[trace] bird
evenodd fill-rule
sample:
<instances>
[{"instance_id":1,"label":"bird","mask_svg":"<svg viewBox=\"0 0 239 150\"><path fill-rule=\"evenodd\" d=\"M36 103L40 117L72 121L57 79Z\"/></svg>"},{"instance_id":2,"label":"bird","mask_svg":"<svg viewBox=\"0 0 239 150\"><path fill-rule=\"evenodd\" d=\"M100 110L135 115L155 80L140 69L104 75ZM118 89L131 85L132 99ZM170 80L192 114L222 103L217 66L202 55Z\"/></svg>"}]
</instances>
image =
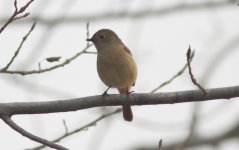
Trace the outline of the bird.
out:
<instances>
[{"instance_id":1,"label":"bird","mask_svg":"<svg viewBox=\"0 0 239 150\"><path fill-rule=\"evenodd\" d=\"M136 80L137 76L137 66L134 60L131 52L125 45L118 36L115 32L109 29L102 29L98 31L90 38L86 39L88 41L92 41L97 51L97 71L100 78L105 85L109 87L107 89L103 94L104 96L107 95L107 91L112 87L112 88L116 88L119 92L121 94L125 94L129 95L131 93L130 91L131 87L135 85ZM125 121L132 121L133 119L133 115L132 110L130 105L123 105L123 117Z\"/></svg>"}]
</instances>

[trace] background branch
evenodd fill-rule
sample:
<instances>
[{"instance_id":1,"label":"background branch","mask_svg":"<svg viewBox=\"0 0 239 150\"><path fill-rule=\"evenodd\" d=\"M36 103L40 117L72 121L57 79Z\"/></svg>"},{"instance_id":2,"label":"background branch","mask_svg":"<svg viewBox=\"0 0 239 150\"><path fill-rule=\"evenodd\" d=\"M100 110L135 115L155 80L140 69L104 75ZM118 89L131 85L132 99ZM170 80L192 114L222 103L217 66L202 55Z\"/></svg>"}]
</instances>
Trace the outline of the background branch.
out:
<instances>
[{"instance_id":1,"label":"background branch","mask_svg":"<svg viewBox=\"0 0 239 150\"><path fill-rule=\"evenodd\" d=\"M185 146L185 148L196 147L205 145L216 146L220 143L226 141L226 140L235 139L239 139L239 123L232 128L223 134L216 136L208 138L209 137L202 137L192 138ZM182 142L177 142L166 146L164 144L163 149L164 150L171 150L175 148L175 147L181 143ZM134 150L158 150L158 148L152 147L140 146L142 147L134 148Z\"/></svg>"},{"instance_id":2,"label":"background branch","mask_svg":"<svg viewBox=\"0 0 239 150\"><path fill-rule=\"evenodd\" d=\"M40 56L46 52L46 48L51 42L52 44L51 39L54 38L55 32L57 32L58 28L57 24L56 26L52 25L53 26L46 26L46 27L42 32L36 43L32 43L33 45L33 47L31 51L26 55L25 60L27 61L19 62L16 66L16 68L19 67L26 70L27 69L33 65L36 61L40 59ZM69 12L74 5L75 7L75 3L78 1L72 0L68 1L63 1L60 8L58 10L58 15L61 16L61 20L64 20L69 14ZM49 2L41 1L37 1L37 6L38 7L34 8L34 14L38 16L44 16L44 12L49 8L51 4L49 3L54 3L53 1ZM41 29L41 28L42 27L38 28Z\"/></svg>"},{"instance_id":3,"label":"background branch","mask_svg":"<svg viewBox=\"0 0 239 150\"><path fill-rule=\"evenodd\" d=\"M151 91L151 93L153 93L157 91L163 87L169 84L175 79L181 75L183 74L186 69L188 65L187 62L176 74L166 81L162 83ZM195 51L193 51L190 57L190 61L192 61L193 57L194 57Z\"/></svg>"},{"instance_id":4,"label":"background branch","mask_svg":"<svg viewBox=\"0 0 239 150\"><path fill-rule=\"evenodd\" d=\"M92 46L92 44L87 43L85 47L85 48L71 57L67 59L63 62L61 63L48 68L41 69L40 66L38 70L30 70L26 71L22 70L7 70L11 64L14 60L20 50L22 45L25 41L26 39L34 28L35 27L35 23L34 23L31 29L26 36L24 36L22 41L18 48L13 57L7 65L7 66L0 70L0 73L11 74L27 75L34 74L38 74L48 72L59 68L71 63L74 60L83 54L96 54L96 52L90 52L86 50ZM86 38L88 38L89 34L89 23L87 23L86 26Z\"/></svg>"},{"instance_id":5,"label":"background branch","mask_svg":"<svg viewBox=\"0 0 239 150\"><path fill-rule=\"evenodd\" d=\"M42 138L38 137L34 135L29 132L28 132L16 124L10 117L11 116L4 115L0 115L1 119L9 126L14 130L21 134L22 135L32 140L43 144L52 148L54 148L58 150L69 150L66 148L61 146L49 141Z\"/></svg>"},{"instance_id":6,"label":"background branch","mask_svg":"<svg viewBox=\"0 0 239 150\"><path fill-rule=\"evenodd\" d=\"M134 19L142 18L150 16L159 16L166 15L179 12L180 11L195 11L203 9L210 9L223 7L230 6L233 4L237 5L234 0L224 0L220 1L209 1L198 3L190 4L184 3L171 6L164 8L160 8L152 10L153 9L146 10L142 10L134 12L130 12L130 13L124 10L119 11L116 13L109 12L103 13L99 13L91 15L77 16L70 16L62 20L61 17L50 19L40 17L36 16L34 17L30 17L24 20L24 22L18 22L18 24L22 24L29 23L33 20L37 21L39 24L48 25L52 26L52 25L65 23L63 24L70 24L75 23L86 22L94 20L95 21L99 21L113 19L131 18ZM0 20L0 23L5 21L8 19L4 18Z\"/></svg>"},{"instance_id":7,"label":"background branch","mask_svg":"<svg viewBox=\"0 0 239 150\"><path fill-rule=\"evenodd\" d=\"M195 133L196 132L196 128L198 124L199 120L199 113L198 115L200 107L199 105L198 107L198 103L194 103L193 110L191 118L191 121L189 130L188 134L182 143L181 143L176 146L174 147L176 147L175 150L184 150L184 149L190 142L193 138L197 136Z\"/></svg>"},{"instance_id":8,"label":"background branch","mask_svg":"<svg viewBox=\"0 0 239 150\"><path fill-rule=\"evenodd\" d=\"M22 7L21 6L20 10L18 9L17 4L17 0L15 0L14 3L15 10L13 14L10 18L6 19L4 19L4 22L6 22L0 29L0 35L4 29L12 22L18 19L20 19L28 16L30 13L26 13L21 16L16 16L23 13L34 0L31 0Z\"/></svg>"},{"instance_id":9,"label":"background branch","mask_svg":"<svg viewBox=\"0 0 239 150\"><path fill-rule=\"evenodd\" d=\"M58 142L63 139L70 136L75 134L79 132L89 128L89 127L96 126L97 123L102 120L109 117L122 111L122 109L120 108L116 109L115 111L105 114L104 114L96 119L87 124L72 131L68 132L67 132L64 134L53 140L51 141L55 143L56 142ZM45 145L40 145L40 146L33 148L29 149L32 150L37 150L41 149L45 147Z\"/></svg>"},{"instance_id":10,"label":"background branch","mask_svg":"<svg viewBox=\"0 0 239 150\"><path fill-rule=\"evenodd\" d=\"M2 71L6 71L10 66L18 55L20 51L22 46L27 39L30 34L34 29L36 24L36 22L34 22L32 26L31 27L31 28L28 32L22 39L22 41L15 52L13 56L9 62L5 67L0 70Z\"/></svg>"},{"instance_id":11,"label":"background branch","mask_svg":"<svg viewBox=\"0 0 239 150\"><path fill-rule=\"evenodd\" d=\"M61 67L63 67L68 64L70 64L70 63L81 55L84 54L95 54L95 52L87 52L87 49L93 45L87 45L83 50L77 53L73 56L67 59L63 62L59 64L55 65L51 67L37 70L21 71L23 70L0 70L0 73L11 74L27 75L34 74L38 74L51 71L57 69Z\"/></svg>"},{"instance_id":12,"label":"background branch","mask_svg":"<svg viewBox=\"0 0 239 150\"><path fill-rule=\"evenodd\" d=\"M237 9L237 3L235 3L235 0L210 1L210 0L201 2L186 2L187 1L175 2L175 4L164 6L164 5L157 5L158 7L156 7L156 2L151 2L143 1L137 4L141 5L130 4L135 2L132 1L128 2L116 7L115 4L109 4L106 6L113 5L113 6L118 9L105 9L105 11L103 12L85 12L83 14L79 13L79 11L75 12L76 5L71 5L75 7L71 9L65 5L68 4L68 1L61 4L63 7L57 7L57 5L53 4L46 7L46 5L41 7L38 5L43 2L36 3L36 7L34 7L34 12L30 12L34 14L34 16L31 15L25 19L21 19L21 18L26 17L27 15L30 15L28 13L23 13L15 17L15 19L12 20L21 19L21 21L14 22L15 28L17 25L21 24L21 25L28 24L30 25L30 22L32 24L32 18L38 20L38 17L40 20L39 24L43 26L40 26L39 33L41 33L45 29L45 34L41 38L46 41L45 44L47 44L47 42L56 43L58 44L58 42L52 41L51 40L54 40L56 36L58 38L60 37L58 36L59 34L63 34L65 35L72 31L72 24L76 23L76 24L82 24L82 20L81 19L87 19L85 21L95 21L95 29L103 26L107 26L109 24L103 23L105 21L117 20L118 19L124 22L121 22L122 24L125 24L127 22L127 24L132 24L131 29L133 27L134 30L138 30L139 28L135 29L135 21L139 21L137 24L140 24L140 26L143 26L144 23L142 23L150 18L150 22L157 24L161 22L157 20L156 18L163 16L163 18L161 19L170 20L166 15L170 15L175 14L177 17L174 17L180 19L180 22L183 19L181 18L182 16L193 16L192 23L195 18L196 20L203 22L205 21L206 23L212 23L214 21L217 20L217 21L230 22L230 20L225 21L225 19L221 20L221 18L226 17L223 15L226 12L223 10L223 8L226 8L228 12L233 13L234 10ZM63 67L65 62L66 64L70 64L65 60L68 60L64 58L63 63L61 62L57 63L57 65L53 65L46 66L47 68L43 67L43 69L33 68L33 70L28 69L33 65L37 63L36 61L42 58L40 58L42 55L48 55L48 53L56 53L51 51L48 52L44 52L44 51L49 49L52 50L52 48L48 48L47 46L45 49L44 46L42 46L42 40L33 40L33 41L38 41L38 44L33 47L33 50L30 53L28 53L28 57L23 57L28 59L24 59L24 61L19 62L19 64L14 63L14 68L11 69L13 67L11 61L7 59L6 62L11 64L4 70L0 73L2 73L3 80L5 78L8 79L9 81L17 83L15 87L19 87L19 81L20 83L26 79L28 80L32 80L34 84L31 84L35 86L30 91L24 90L24 92L34 98L33 100L40 99L47 100L45 99L46 95L44 97L35 97L36 93L41 93L42 89L38 88L38 83L41 83L42 85L50 83L49 85L53 90L54 88L58 89L58 87L64 90L59 90L67 93L66 87L71 90L69 90L69 93L73 93L75 91L71 89L76 89L75 86L67 86L66 85L61 87L62 84L61 79L63 77L63 73L60 76L52 76L51 72L50 74L47 74L42 76L30 76L26 78L23 78L23 76L19 76L15 75L12 76L8 74L14 74L27 75L27 74L37 74L37 73L43 73L38 71L42 71L47 72L52 70L46 70L52 68L53 71L55 68L51 67L58 66L57 68ZM106 106L116 106L116 105L121 105L121 104L114 102L107 102L115 99L121 99L122 101L119 101L125 104L130 103L133 103L133 105L149 105L141 101L138 101L135 103L131 101L138 100L136 97L141 97L147 98L145 100L150 101L150 103L156 104L158 101L156 98L169 100L168 103L178 103L181 102L182 98L192 101L191 100L194 100L194 97L196 97L202 100L203 99L199 93L196 92L196 95L192 94L194 91L190 95L182 95L183 93L178 92L178 94L174 94L175 99L174 100L169 98L167 98L168 93L156 93L156 95L151 95L150 93L149 95L140 94L139 95L135 94L130 96L130 100L127 101L123 99L128 99L123 96L118 98L117 94L116 96L112 95L110 97L105 98L106 102L102 102L103 98L100 96L96 98L94 96L90 98L79 98L74 100L74 102L70 100L70 103L68 106L65 107L64 104L68 104L63 102L63 103L54 101L54 103L57 108L55 109L64 111L78 110L88 108L88 105L90 109L91 107L98 107L106 105ZM183 140L183 136L181 135L180 142L176 142L174 143L173 147L170 148L174 149L177 146L181 144L183 146L179 147L179 149L187 148L192 143L192 139L194 143L194 140L200 140L200 141L209 140L209 142L212 140L208 139L206 136L205 137L200 136L200 138L197 137L197 127L200 126L200 122L196 119L197 114L199 116L198 118L201 119L201 114L198 113L192 116L192 123L191 125L190 131L188 131L189 134L187 135L185 140ZM207 42L201 41L198 41L198 39L195 40L193 35L191 38L188 37L186 32L183 33L184 36L184 41L191 41L192 39L193 43L199 42L200 44L196 43L200 46L205 44L210 43L211 47L209 48L206 47L206 49L210 49L210 52L208 54L212 54L214 50L221 46L218 44L218 47L215 47L211 45L217 45L217 43L214 43L209 40L212 38L212 36L206 36L205 32L200 32L200 31L195 32L196 35L198 35L198 32L203 34L201 35L205 41L205 38ZM8 110L15 109L18 105L20 106L26 104L26 103L6 103L5 105L0 103L0 114L8 116ZM30 111L30 114L35 114L33 112L36 107L38 110L35 111L40 111L41 113L44 113L44 111L54 112L54 110L49 107L46 108L40 108L42 106L42 103L40 104L37 102L32 104L29 103L28 107L32 107L33 105L34 109L29 109L27 111ZM100 134L102 135L106 135L105 130L108 131L109 124L103 121L105 130L100 129L102 126L98 126L97 130L101 132ZM220 37L220 32L216 32L216 29L214 27L209 29L214 29L212 30L213 32L210 32L210 35L213 35L215 41L218 41L218 39L221 39L217 37ZM53 85L52 82L46 82L45 84L45 80L43 80L49 77L56 77L53 81L58 81L59 80L60 82L54 82L58 84L61 83L60 86L58 86L56 84ZM66 72L64 71L64 75L68 73L72 75L77 75L75 74L76 70L73 67L68 68ZM7 100L9 102L11 101L11 99L16 99L15 97L9 98L9 95L7 95L5 92L1 95L3 100ZM61 97L60 94L55 94L59 98L49 97L49 99L65 99L67 97L68 99L69 97L77 97L72 95ZM52 10L53 7L59 9L54 11L57 15L54 15L52 17L48 17L49 10ZM91 141L90 143L94 143L94 147L100 147L100 145L96 143L103 143L102 137L101 140ZM181 128L189 129L190 122L188 121L185 122L184 120L184 125ZM206 10L204 13L206 12L207 15L203 15L198 18L198 15L203 13L198 13L197 10ZM82 97L80 95L89 95L85 93L85 91L81 90L81 93L78 92L79 90L76 92L78 97ZM148 121L151 119L150 116L145 114L141 115L140 113L137 113L138 116L135 116L140 118L139 116L147 117ZM172 78L172 81L174 79L183 73L184 69L181 70ZM230 105L234 105L236 101L234 102L223 101L223 104ZM161 120L159 118L155 119L152 121L152 125L153 123L162 123ZM201 23L198 24L198 26L193 24L191 27L197 26L196 28L198 29L199 26L200 29L203 29L205 31L203 26L201 26ZM142 89L142 86L140 86L141 83L139 82L138 86L136 87L137 92L138 90L145 91ZM158 29L155 29L155 33L165 27L162 25L160 27L157 25ZM134 37L136 36L140 37L138 31L137 34L134 34L135 32L130 30L131 32L129 34L134 34ZM170 80L159 86L160 89L163 86L170 83ZM154 126L157 126L157 129L162 130L162 126L161 125L158 126L154 124ZM70 127L68 132L63 130L62 133L66 133L64 135L68 134L68 132L71 132ZM2 22L2 25L8 20L7 14L3 19L6 19L5 22ZM71 77L71 81L77 81L79 76L76 76L76 80ZM23 112L25 108L17 109L19 112ZM224 126L221 127L220 132L224 133ZM169 147L167 145L163 144L163 150L165 148L167 149ZM56 48L54 50L59 50L57 53L66 48L63 48L62 46L60 50ZM57 26L63 23L70 26ZM230 96L224 95L224 98L231 97L234 94L231 94ZM126 21L128 18L131 18L131 20L135 20L132 23L131 21ZM102 21L101 26L97 25L97 20L99 24L99 21ZM142 33L143 37L149 37L144 35L147 35L145 33L149 33L149 32ZM69 119L69 122L67 122L67 124L72 124L70 123L71 116L69 118L67 117L67 120ZM48 131L42 128L40 125L40 130L47 132ZM15 56L12 57L13 62L15 58L14 57L18 57L17 54L15 53ZM5 87L9 85L9 83L6 83L6 85L3 84L2 87ZM199 83L204 83L200 80L200 72L198 77L200 82ZM220 85L231 85L231 84L220 83ZM51 126L55 126L51 124L46 124L49 127L49 130ZM222 24L217 24L222 26L215 26L220 28L224 26ZM230 32L233 30L232 32L236 30L234 28L230 28ZM162 104L166 104L166 102L160 100L160 105L162 101ZM148 130L153 130L147 124ZM6 133L5 135L3 131L2 133L4 136L10 136ZM82 143L82 145L79 145L84 147L84 144L88 144L86 142ZM56 45L49 44L49 47L56 46ZM19 97L16 95L18 100L20 99L26 99ZM218 104L216 101L213 103L213 106ZM173 124L178 123L178 121L172 121ZM142 4L149 4L144 7L142 7ZM86 50L84 53L93 53ZM75 56L74 53L72 54L73 56L69 56L67 58L70 57L71 58ZM229 80L220 80L221 81L230 82ZM180 30L181 31L181 26L180 25L177 31ZM227 36L224 36L222 33L221 36L225 37L225 39L227 39ZM41 22L41 19L49 22ZM74 52L78 54L82 52L80 51ZM200 71L200 65L197 66L197 68ZM7 69L10 68L10 72L6 72ZM84 80L84 74L80 74ZM214 78L214 80L211 81L214 83L217 79ZM91 89L91 92L95 92L94 90L98 89ZM92 136L94 140L95 138L100 136ZM15 9L17 9L16 1L15 2ZM15 31L13 30L13 32L10 30L9 33L14 33ZM131 37L134 41L139 40ZM49 94L51 91L46 89L43 90L48 91ZM220 14L220 16L214 15L216 11L216 14ZM142 50L143 47L140 46L139 50ZM172 88L178 88L176 82L175 87ZM163 38L166 41L163 41L163 43L169 42ZM85 85L84 82L80 82L82 85ZM69 42L73 43L75 41L71 40ZM183 86L188 86L183 82ZM214 94L216 95L221 92L220 91ZM82 103L78 103L78 101L82 100ZM23 119L19 121L25 122L25 120ZM137 124L137 119L136 122L134 122L133 127L135 124ZM227 41L222 39L225 44ZM46 103L45 104L52 104L53 109L53 104L52 103ZM8 6L7 3L4 3L5 6ZM220 73L217 76L224 75ZM11 91L11 93L15 93L14 90ZM219 115L222 114L222 112L216 114ZM75 120L75 117L72 116L72 119ZM114 132L109 134L114 134L114 132L118 132L114 130ZM107 107L107 109L112 109L113 108ZM221 30L221 31L229 31L229 30ZM79 40L78 37L73 38ZM35 42L31 43L31 47ZM8 58L8 57L2 56L3 58ZM231 89L229 89L229 93L231 93ZM191 115L190 111L187 115ZM64 113L64 116L68 114L68 113ZM95 132L95 134L99 134L99 132ZM37 8L39 13L36 13ZM209 55L204 55L205 56L211 57ZM166 66L172 69L171 66ZM168 116L167 119L172 119ZM66 13L66 11L69 11L70 13ZM139 81L141 80L141 77L139 77ZM209 103L202 103L206 105ZM164 23L168 22L163 20ZM58 66L59 65L63 64L63 66ZM102 8L103 5L98 8ZM4 21L1 18L0 21ZM153 48L151 49L153 51L155 50ZM6 64L3 64L3 68ZM155 75L157 79L159 77ZM182 87L178 89L184 89ZM64 110L69 108L70 110ZM104 108L101 108L103 111L107 110L103 110ZM231 114L233 118L233 112ZM76 116L78 113L74 113ZM236 133L238 130L234 130ZM44 132L41 132L41 134L44 134ZM85 138L85 136L82 136L82 138ZM60 33L59 30L56 30L60 28ZM71 71L75 72L72 74ZM147 89L146 85L144 88ZM90 136L91 132L88 133ZM166 139L163 138L164 142ZM79 5L79 7L84 5ZM80 12L85 10L80 10ZM71 16L72 14L74 14L74 16ZM78 19L78 20L73 20L73 19ZM177 33L177 32L172 32L172 33ZM141 64L139 63L139 66L141 66ZM23 68L19 70L18 68ZM209 80L209 78L204 77ZM101 99L98 101L96 99ZM194 103L194 104L199 104L199 103ZM35 107L37 105L39 104L39 106ZM162 112L160 110L159 114ZM80 117L85 117L82 115ZM171 141L166 141L166 143ZM158 39L161 39L159 36ZM176 70L175 74L178 71ZM233 73L230 73L231 76ZM68 129L65 125L65 128ZM133 11L131 11L131 7ZM10 16L12 13L10 12ZM192 17L186 18L188 19ZM191 18L189 22L191 22ZM114 23L112 23L112 27ZM22 28L22 26L18 26ZM89 36L89 32L88 32L88 36ZM8 37L6 37L6 41ZM3 43L3 47L5 43ZM156 48L156 44L154 48ZM10 58L12 55L10 54ZM224 67L220 65L220 67ZM15 67L17 70L15 71ZM183 77L179 79L183 79ZM183 100L183 102L187 102ZM91 109L89 111L93 111ZM53 118L57 120L57 118ZM37 126L39 126L37 122ZM167 129L163 128L163 130ZM174 134L178 134L176 132ZM54 138L50 138L50 139L54 139ZM72 144L72 146L76 146ZM210 19L206 18L209 17ZM91 69L89 72L92 71ZM21 127L25 128L24 126ZM57 135L61 136L60 134ZM232 133L231 136L233 137ZM73 1L70 1L74 3ZM88 6L88 4L85 5ZM213 19L210 18L213 17ZM207 25L210 26L210 24ZM160 32L163 35L162 32ZM143 41L146 41L145 39ZM76 44L78 41L76 41ZM205 48L202 48L202 50ZM64 57L63 55L60 55ZM138 55L140 57L141 55ZM88 72L86 76L88 75ZM227 74L229 76L229 73ZM65 79L69 77L64 78ZM78 84L75 85L78 86ZM156 89L154 92L158 89ZM169 97L171 97L170 94ZM78 107L80 105L81 107ZM178 108L178 105L176 106ZM186 105L186 107L189 105ZM153 106L157 108L156 106ZM204 115L205 118L206 115ZM99 116L99 118L102 116ZM183 118L180 119L183 120ZM43 120L40 120L40 122ZM33 123L36 123L33 121ZM225 139L225 141L228 139ZM171 106L171 105L166 105ZM205 113L206 114L209 112ZM230 9L230 11L228 11ZM75 32L75 30L73 32ZM48 31L50 31L50 33ZM66 43L64 45L66 45ZM90 61L92 63L92 61ZM149 83L147 83L145 85ZM43 96L43 94L41 96Z\"/></svg>"}]
</instances>

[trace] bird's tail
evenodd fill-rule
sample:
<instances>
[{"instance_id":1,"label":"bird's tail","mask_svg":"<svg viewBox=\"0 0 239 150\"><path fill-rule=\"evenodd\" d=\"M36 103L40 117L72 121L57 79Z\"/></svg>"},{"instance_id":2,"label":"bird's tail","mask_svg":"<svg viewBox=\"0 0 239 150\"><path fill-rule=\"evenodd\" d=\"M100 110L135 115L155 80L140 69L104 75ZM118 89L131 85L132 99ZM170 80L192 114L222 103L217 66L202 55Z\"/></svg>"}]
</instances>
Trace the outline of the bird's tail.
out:
<instances>
[{"instance_id":1,"label":"bird's tail","mask_svg":"<svg viewBox=\"0 0 239 150\"><path fill-rule=\"evenodd\" d=\"M123 114L124 120L128 121L132 121L133 119L133 115L132 111L131 106L127 105L128 106L123 106ZM124 93L128 93L129 91L128 90L130 89L125 88L123 89L118 89L118 90L120 94Z\"/></svg>"},{"instance_id":2,"label":"bird's tail","mask_svg":"<svg viewBox=\"0 0 239 150\"><path fill-rule=\"evenodd\" d=\"M131 106L123 106L123 116L126 121L132 121L133 119L133 114L131 108Z\"/></svg>"}]
</instances>

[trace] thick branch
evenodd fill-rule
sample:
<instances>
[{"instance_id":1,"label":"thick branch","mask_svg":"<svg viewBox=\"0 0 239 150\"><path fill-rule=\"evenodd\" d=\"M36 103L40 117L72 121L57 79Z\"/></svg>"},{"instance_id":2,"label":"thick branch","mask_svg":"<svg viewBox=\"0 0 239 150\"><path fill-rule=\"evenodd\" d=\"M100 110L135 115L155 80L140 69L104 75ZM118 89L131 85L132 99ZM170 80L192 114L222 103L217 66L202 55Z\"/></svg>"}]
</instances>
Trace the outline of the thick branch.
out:
<instances>
[{"instance_id":1,"label":"thick branch","mask_svg":"<svg viewBox=\"0 0 239 150\"><path fill-rule=\"evenodd\" d=\"M211 100L224 99L228 99L232 98L239 97L239 86L235 86L233 87L229 87L209 89L206 90L207 94L205 97L200 90L194 90L174 92L154 93L144 93L132 94L128 96L126 95L120 95L116 94L104 97L100 95L73 99L66 100L62 100L46 102L28 102L6 103L0 103L0 114L7 114L11 115L22 114L36 114L51 113L62 112L73 111L90 108L104 106L109 106L134 105L145 105L166 104L170 104L188 102L206 101Z\"/></svg>"}]
</instances>

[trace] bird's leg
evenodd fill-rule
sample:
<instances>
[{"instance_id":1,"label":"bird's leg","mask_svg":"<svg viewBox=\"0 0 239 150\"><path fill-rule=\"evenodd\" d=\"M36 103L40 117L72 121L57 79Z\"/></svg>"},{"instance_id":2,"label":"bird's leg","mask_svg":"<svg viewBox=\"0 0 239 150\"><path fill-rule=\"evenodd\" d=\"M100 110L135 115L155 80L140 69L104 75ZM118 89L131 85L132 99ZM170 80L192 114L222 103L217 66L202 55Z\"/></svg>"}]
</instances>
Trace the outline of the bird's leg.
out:
<instances>
[{"instance_id":1,"label":"bird's leg","mask_svg":"<svg viewBox=\"0 0 239 150\"><path fill-rule=\"evenodd\" d=\"M134 91L131 91L127 90L127 96L128 98L130 94L134 93Z\"/></svg>"},{"instance_id":2,"label":"bird's leg","mask_svg":"<svg viewBox=\"0 0 239 150\"><path fill-rule=\"evenodd\" d=\"M103 96L110 95L106 92L112 87L110 85L106 90L107 91L103 91L105 92L101 95Z\"/></svg>"},{"instance_id":3,"label":"bird's leg","mask_svg":"<svg viewBox=\"0 0 239 150\"><path fill-rule=\"evenodd\" d=\"M127 93L131 94L135 92L136 91L130 91Z\"/></svg>"}]
</instances>

